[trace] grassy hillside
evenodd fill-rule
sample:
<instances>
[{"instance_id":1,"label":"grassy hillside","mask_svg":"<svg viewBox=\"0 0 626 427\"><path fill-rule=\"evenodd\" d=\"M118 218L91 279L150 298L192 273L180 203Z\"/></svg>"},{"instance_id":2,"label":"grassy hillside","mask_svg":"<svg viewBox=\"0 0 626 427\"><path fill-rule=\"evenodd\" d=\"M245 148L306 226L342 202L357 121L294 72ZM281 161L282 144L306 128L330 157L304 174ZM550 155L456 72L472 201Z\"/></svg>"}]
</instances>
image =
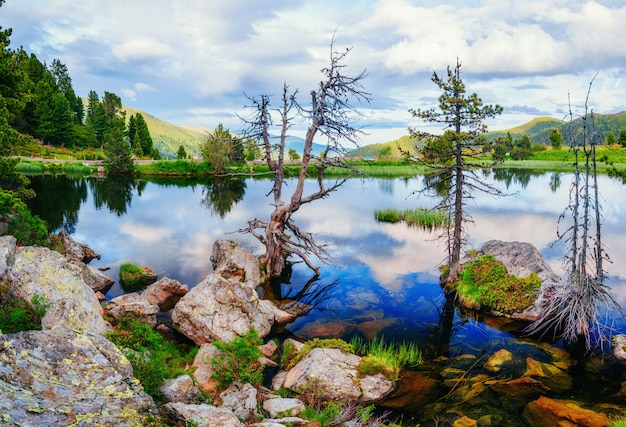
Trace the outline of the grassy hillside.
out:
<instances>
[{"instance_id":1,"label":"grassy hillside","mask_svg":"<svg viewBox=\"0 0 626 427\"><path fill-rule=\"evenodd\" d=\"M125 105L123 108L127 113L127 118L138 113L141 113L148 126L153 142L154 146L158 148L163 157L175 158L178 148L182 145L187 153L195 157L201 157L199 146L207 139L207 132L212 131L208 129L205 131L177 126L157 118L147 113Z\"/></svg>"},{"instance_id":2,"label":"grassy hillside","mask_svg":"<svg viewBox=\"0 0 626 427\"><path fill-rule=\"evenodd\" d=\"M540 134L542 140L545 133L547 142L543 143L550 143L547 138L552 131L553 128L559 128L567 122L549 117L536 117L527 123L510 129L491 132L488 132L486 136L488 140L493 140L499 137L505 137L509 132L513 138L518 138L524 134L528 135L532 142L541 142L537 139Z\"/></svg>"},{"instance_id":3,"label":"grassy hillside","mask_svg":"<svg viewBox=\"0 0 626 427\"><path fill-rule=\"evenodd\" d=\"M369 144L350 151L349 154L352 157L379 157L382 149L389 146L391 149L391 157L394 158L402 157L399 147L406 151L414 151L415 146L420 144L419 140L412 138L408 134L396 140L384 143Z\"/></svg>"}]
</instances>

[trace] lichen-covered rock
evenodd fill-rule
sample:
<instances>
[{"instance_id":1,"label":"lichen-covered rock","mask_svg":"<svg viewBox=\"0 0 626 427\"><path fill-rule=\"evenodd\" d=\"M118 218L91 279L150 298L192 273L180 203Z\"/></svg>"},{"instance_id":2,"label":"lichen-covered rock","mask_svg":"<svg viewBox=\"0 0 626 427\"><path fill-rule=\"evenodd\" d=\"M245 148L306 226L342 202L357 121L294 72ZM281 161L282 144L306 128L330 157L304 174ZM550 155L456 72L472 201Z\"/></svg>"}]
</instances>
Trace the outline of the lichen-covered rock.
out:
<instances>
[{"instance_id":1,"label":"lichen-covered rock","mask_svg":"<svg viewBox=\"0 0 626 427\"><path fill-rule=\"evenodd\" d=\"M101 271L92 268L81 262L72 261L70 264L70 268L75 267L77 272L78 272L88 286L95 292L102 291L106 291L113 285L114 281Z\"/></svg>"},{"instance_id":2,"label":"lichen-covered rock","mask_svg":"<svg viewBox=\"0 0 626 427\"><path fill-rule=\"evenodd\" d=\"M148 417L157 416L156 407L151 397L146 394L138 381L133 376L132 367L116 346L100 335L80 334L66 328L56 328L48 331L28 331L0 336L0 411L3 425L46 426L85 425L137 426L146 424Z\"/></svg>"},{"instance_id":3,"label":"lichen-covered rock","mask_svg":"<svg viewBox=\"0 0 626 427\"><path fill-rule=\"evenodd\" d=\"M168 419L177 425L193 425L199 427L213 427L217 426L224 427L238 427L243 425L235 415L228 409L206 404L198 404L168 403L163 405L163 409Z\"/></svg>"},{"instance_id":4,"label":"lichen-covered rock","mask_svg":"<svg viewBox=\"0 0 626 427\"><path fill-rule=\"evenodd\" d=\"M58 253L47 248L31 246L16 248L12 261L9 254L5 257L8 267L4 277L11 282L11 293L16 297L29 301L36 295L44 296L49 306L42 321L42 329L50 329L58 327L65 327L80 333L104 334L106 330L105 323L102 316L102 309L94 292L85 282L76 265L67 261L65 257Z\"/></svg>"},{"instance_id":5,"label":"lichen-covered rock","mask_svg":"<svg viewBox=\"0 0 626 427\"><path fill-rule=\"evenodd\" d=\"M227 279L213 273L189 291L175 306L172 313L173 327L199 345L218 339L229 343L237 335L241 336L253 328L257 330L262 338L270 332L274 319L274 315L264 302L260 300L254 288L243 282L233 279Z\"/></svg>"},{"instance_id":6,"label":"lichen-covered rock","mask_svg":"<svg viewBox=\"0 0 626 427\"><path fill-rule=\"evenodd\" d=\"M362 403L370 403L381 399L393 391L396 384L379 375L358 378L357 369L361 359L359 356L347 353L339 349L327 348L315 348L305 357L284 375L282 384L273 384L273 387L280 387L287 388L293 391L300 392L304 389L309 388L316 390L316 396L321 399L346 403L350 401L358 401Z\"/></svg>"},{"instance_id":7,"label":"lichen-covered rock","mask_svg":"<svg viewBox=\"0 0 626 427\"><path fill-rule=\"evenodd\" d=\"M164 400L168 402L195 403L197 398L200 394L200 391L189 375L182 375L182 376L165 381L159 388Z\"/></svg>"},{"instance_id":8,"label":"lichen-covered rock","mask_svg":"<svg viewBox=\"0 0 626 427\"><path fill-rule=\"evenodd\" d=\"M253 288L261 283L260 268L258 259L248 250L244 248L234 241L230 240L219 240L214 243L211 259L216 264L215 273L225 278L234 278L248 284Z\"/></svg>"},{"instance_id":9,"label":"lichen-covered rock","mask_svg":"<svg viewBox=\"0 0 626 427\"><path fill-rule=\"evenodd\" d=\"M13 265L17 248L17 242L16 238L10 235L0 236L0 277L4 277L11 265Z\"/></svg>"},{"instance_id":10,"label":"lichen-covered rock","mask_svg":"<svg viewBox=\"0 0 626 427\"><path fill-rule=\"evenodd\" d=\"M221 407L228 408L239 420L244 421L251 417L256 412L257 406L257 389L250 384L238 382L234 382L224 391L219 394L222 401Z\"/></svg>"},{"instance_id":11,"label":"lichen-covered rock","mask_svg":"<svg viewBox=\"0 0 626 427\"><path fill-rule=\"evenodd\" d=\"M283 398L278 397L274 398L268 399L263 402L263 409L269 414L271 418L275 418L289 416L296 416L305 410L305 405L301 400L294 398Z\"/></svg>"}]
</instances>

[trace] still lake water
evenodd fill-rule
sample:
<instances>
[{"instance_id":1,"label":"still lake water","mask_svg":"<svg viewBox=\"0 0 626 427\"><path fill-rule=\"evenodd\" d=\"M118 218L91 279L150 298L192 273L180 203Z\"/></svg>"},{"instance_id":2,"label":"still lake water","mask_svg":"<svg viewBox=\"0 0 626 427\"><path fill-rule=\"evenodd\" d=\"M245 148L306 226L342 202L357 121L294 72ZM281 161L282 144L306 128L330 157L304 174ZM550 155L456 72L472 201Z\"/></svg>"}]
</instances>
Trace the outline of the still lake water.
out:
<instances>
[{"instance_id":1,"label":"still lake water","mask_svg":"<svg viewBox=\"0 0 626 427\"><path fill-rule=\"evenodd\" d=\"M357 333L368 339L378 335L416 342L428 358L435 358L443 349L451 357L480 349L484 353L497 341L518 339L513 335L455 311L451 327L442 328L445 298L438 283L438 266L445 258L443 242L433 233L403 224L378 223L374 217L374 209L432 207L436 199L415 195L423 186L423 177L409 179L352 179L328 198L302 207L294 216L295 222L304 230L315 233L320 241L329 243L337 266L322 266L320 277L313 281L311 272L303 264L295 265L290 282L268 292L285 301L298 300L308 308L296 321L286 326L280 333L306 339L317 337L349 337ZM56 229L66 228L76 240L90 246L103 257L90 263L92 267L111 267L106 273L116 281L120 264L128 262L150 267L162 277L174 278L192 287L213 271L210 260L213 242L225 238L236 240L259 256L262 248L251 235L232 233L254 218L267 219L272 208L267 194L271 188L270 180L251 179L231 181L171 179L151 180L99 179L74 179L63 176L31 176L31 180L38 197L31 203L32 210ZM536 246L557 273L561 273L564 244L555 242L559 216L568 204L571 174L534 174L527 171L499 171L497 175L487 174L487 180L511 195L502 199L480 193L466 206L474 221L466 227L471 248L491 239L529 242ZM603 209L603 240L612 262L606 266L609 284L617 301L626 308L626 191L621 181L602 176L600 181ZM626 333L626 327L622 318L613 318L616 332ZM106 294L110 299L124 292L117 283Z\"/></svg>"}]
</instances>

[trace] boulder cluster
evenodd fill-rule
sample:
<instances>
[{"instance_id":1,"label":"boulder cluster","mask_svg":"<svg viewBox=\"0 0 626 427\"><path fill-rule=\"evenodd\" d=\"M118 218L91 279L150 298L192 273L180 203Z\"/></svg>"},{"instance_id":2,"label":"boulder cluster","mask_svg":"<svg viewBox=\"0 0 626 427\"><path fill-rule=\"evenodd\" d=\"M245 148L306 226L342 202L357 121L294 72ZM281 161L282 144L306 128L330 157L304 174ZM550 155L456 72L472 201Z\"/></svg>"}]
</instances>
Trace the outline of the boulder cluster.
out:
<instances>
[{"instance_id":1,"label":"boulder cluster","mask_svg":"<svg viewBox=\"0 0 626 427\"><path fill-rule=\"evenodd\" d=\"M271 389L237 381L218 394L211 361L219 352L213 341L229 342L254 328L262 338L269 334L274 324L291 320L293 315L283 311L270 301L260 299L255 289L261 282L259 262L251 253L232 241L217 241L213 247L214 272L192 288L166 277L139 292L126 294L106 302L101 292L109 287L113 282L103 273L85 264L99 255L65 235L65 255L42 247L19 247L12 236L0 236L0 275L13 297L31 301L35 294L44 297L48 307L41 323L42 330L0 335L0 425L109 425L122 426L151 425L162 416L175 425L223 426L255 425L265 427L306 424L299 416L306 406L299 398L284 398L275 393L278 389L291 389L296 395L305 388L314 389L318 399L364 404L378 401L391 392L396 385L379 374L362 377L357 374L360 357L337 349L315 349L290 369L277 372ZM120 319L125 313L137 313L152 328L169 329L156 320L166 312L171 321L171 328L200 346L189 374L169 380L160 387L165 403L157 407L152 397L145 393L123 351L105 337L111 326L104 318ZM276 366L272 359L278 348L272 340L260 348L264 355L260 363ZM211 404L205 403L204 395L215 396ZM298 348L302 343L291 340L290 345Z\"/></svg>"}]
</instances>

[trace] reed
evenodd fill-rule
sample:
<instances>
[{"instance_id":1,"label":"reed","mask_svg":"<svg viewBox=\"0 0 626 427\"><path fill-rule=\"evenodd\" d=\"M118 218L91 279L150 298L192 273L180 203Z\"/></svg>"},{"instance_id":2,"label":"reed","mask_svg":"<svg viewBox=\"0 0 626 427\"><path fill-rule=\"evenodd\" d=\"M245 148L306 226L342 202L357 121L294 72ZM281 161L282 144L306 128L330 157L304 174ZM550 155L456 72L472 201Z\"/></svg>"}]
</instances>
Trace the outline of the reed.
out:
<instances>
[{"instance_id":1,"label":"reed","mask_svg":"<svg viewBox=\"0 0 626 427\"><path fill-rule=\"evenodd\" d=\"M384 337L377 338L368 342L364 342L360 337L356 337L351 340L350 344L354 347L356 353L363 356L357 371L362 375L371 375L382 373L388 380L397 381L401 369L408 366L413 367L418 366L422 361L422 354L418 347L413 343L409 343L403 342L398 344L385 341Z\"/></svg>"},{"instance_id":2,"label":"reed","mask_svg":"<svg viewBox=\"0 0 626 427\"><path fill-rule=\"evenodd\" d=\"M374 214L376 221L395 223L403 221L412 226L417 226L431 230L433 229L447 226L450 222L450 218L444 211L420 208L408 209L403 210L389 209L384 209L376 210Z\"/></svg>"}]
</instances>

